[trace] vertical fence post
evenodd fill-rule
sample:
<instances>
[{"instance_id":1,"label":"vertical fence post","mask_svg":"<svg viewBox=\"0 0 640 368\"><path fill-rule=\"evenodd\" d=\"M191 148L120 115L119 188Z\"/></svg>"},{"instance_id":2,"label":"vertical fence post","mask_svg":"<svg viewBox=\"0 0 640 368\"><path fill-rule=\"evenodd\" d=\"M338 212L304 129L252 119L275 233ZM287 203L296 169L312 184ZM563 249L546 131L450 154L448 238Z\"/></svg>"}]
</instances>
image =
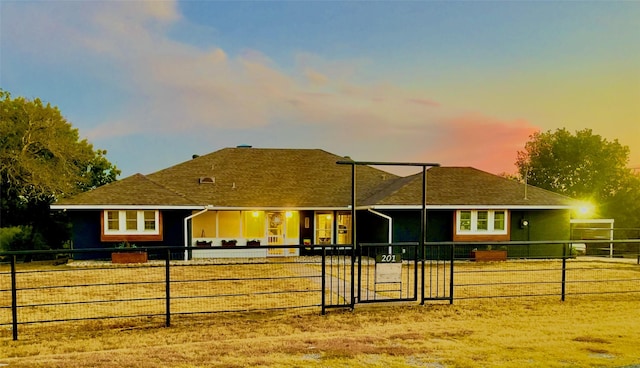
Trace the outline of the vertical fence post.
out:
<instances>
[{"instance_id":1,"label":"vertical fence post","mask_svg":"<svg viewBox=\"0 0 640 368\"><path fill-rule=\"evenodd\" d=\"M563 244L562 268L562 272L561 293L561 301L565 301L566 289L566 272L567 256L566 254L567 246L572 246L569 244Z\"/></svg>"},{"instance_id":2,"label":"vertical fence post","mask_svg":"<svg viewBox=\"0 0 640 368\"><path fill-rule=\"evenodd\" d=\"M356 298L355 293L355 267L354 263L356 260L356 253L355 248L352 248L351 255L351 264L350 268L351 274L350 282L351 280L350 291L350 308L353 310L355 307ZM361 255L358 261L357 259L359 272L360 272L361 268ZM358 302L360 297L359 291L360 289L360 283L358 283ZM345 279L346 281L346 274ZM345 259L346 262L346 256Z\"/></svg>"},{"instance_id":3,"label":"vertical fence post","mask_svg":"<svg viewBox=\"0 0 640 368\"><path fill-rule=\"evenodd\" d=\"M171 250L169 247L167 250L165 262L165 311L166 315L165 320L165 326L170 327L171 320L170 301L170 266Z\"/></svg>"},{"instance_id":4,"label":"vertical fence post","mask_svg":"<svg viewBox=\"0 0 640 368\"><path fill-rule=\"evenodd\" d=\"M16 265L16 255L11 255L11 279L12 301L12 335L14 341L18 340L18 328L17 305L17 298Z\"/></svg>"},{"instance_id":5,"label":"vertical fence post","mask_svg":"<svg viewBox=\"0 0 640 368\"><path fill-rule=\"evenodd\" d=\"M449 295L449 300L450 304L453 304L454 300L454 271L455 249L455 243L451 245L450 270L450 274Z\"/></svg>"},{"instance_id":6,"label":"vertical fence post","mask_svg":"<svg viewBox=\"0 0 640 368\"><path fill-rule=\"evenodd\" d=\"M325 289L326 285L326 247L322 245L321 270L321 314L325 316L326 310L326 293Z\"/></svg>"},{"instance_id":7,"label":"vertical fence post","mask_svg":"<svg viewBox=\"0 0 640 368\"><path fill-rule=\"evenodd\" d=\"M416 249L416 251L421 253L420 256L420 268L421 266L420 279L421 288L420 297L420 305L424 305L425 297L425 271L426 245L424 244L419 244Z\"/></svg>"},{"instance_id":8,"label":"vertical fence post","mask_svg":"<svg viewBox=\"0 0 640 368\"><path fill-rule=\"evenodd\" d=\"M418 252L419 252L418 246L417 245L414 249L414 257L413 261L414 269L414 291L413 294L417 300L418 296L418 286L419 282L418 277L419 273L418 272L419 256ZM410 249L410 246L407 247ZM409 277L409 274L406 276ZM422 299L421 302L422 304Z\"/></svg>"},{"instance_id":9,"label":"vertical fence post","mask_svg":"<svg viewBox=\"0 0 640 368\"><path fill-rule=\"evenodd\" d=\"M427 222L426 205L426 165L422 165L422 177L421 200L421 208L420 231L419 248L422 253L421 256L422 260L421 265L422 270L421 271L422 285L421 300L420 305L424 305L425 295L425 271L426 249L426 226Z\"/></svg>"}]
</instances>

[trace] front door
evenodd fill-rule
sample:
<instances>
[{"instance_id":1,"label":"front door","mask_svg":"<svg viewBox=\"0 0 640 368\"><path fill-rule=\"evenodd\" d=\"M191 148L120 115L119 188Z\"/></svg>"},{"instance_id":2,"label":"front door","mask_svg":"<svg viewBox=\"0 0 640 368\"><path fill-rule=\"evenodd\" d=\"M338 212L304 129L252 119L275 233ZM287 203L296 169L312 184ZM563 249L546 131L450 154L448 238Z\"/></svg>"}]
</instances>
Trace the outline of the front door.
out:
<instances>
[{"instance_id":1,"label":"front door","mask_svg":"<svg viewBox=\"0 0 640 368\"><path fill-rule=\"evenodd\" d=\"M268 245L285 245L285 236L286 232L285 225L286 224L285 217L285 213L278 211L276 212L267 212L266 220L267 222L268 241ZM268 255L273 256L279 256L284 255L284 248L269 248L268 251Z\"/></svg>"}]
</instances>

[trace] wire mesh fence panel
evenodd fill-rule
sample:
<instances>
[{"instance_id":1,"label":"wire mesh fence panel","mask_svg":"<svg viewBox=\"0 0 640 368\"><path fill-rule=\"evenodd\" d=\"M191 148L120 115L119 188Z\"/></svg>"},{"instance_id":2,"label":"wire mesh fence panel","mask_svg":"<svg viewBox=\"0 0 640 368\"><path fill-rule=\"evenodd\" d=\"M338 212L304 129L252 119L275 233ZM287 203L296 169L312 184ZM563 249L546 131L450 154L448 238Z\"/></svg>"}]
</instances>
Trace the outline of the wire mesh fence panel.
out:
<instances>
[{"instance_id":1,"label":"wire mesh fence panel","mask_svg":"<svg viewBox=\"0 0 640 368\"><path fill-rule=\"evenodd\" d=\"M566 294L569 296L602 294L613 294L636 293L640 296L640 267L633 260L617 259L603 259L595 260L587 258L571 260L567 261Z\"/></svg>"},{"instance_id":2,"label":"wire mesh fence panel","mask_svg":"<svg viewBox=\"0 0 640 368\"><path fill-rule=\"evenodd\" d=\"M518 297L553 296L561 297L562 289L562 260L547 261L535 260L513 260L508 262L456 262L454 274L454 299L491 298Z\"/></svg>"},{"instance_id":3,"label":"wire mesh fence panel","mask_svg":"<svg viewBox=\"0 0 640 368\"><path fill-rule=\"evenodd\" d=\"M12 294L11 275L10 268L9 264L0 264L0 326L5 325L10 325L12 321Z\"/></svg>"},{"instance_id":4,"label":"wire mesh fence panel","mask_svg":"<svg viewBox=\"0 0 640 368\"><path fill-rule=\"evenodd\" d=\"M16 266L17 308L20 323L29 323L139 316L163 315L164 285L163 268L159 266L132 267L128 266L106 265L95 263L87 267L80 262L63 268L56 266L46 266L34 264L20 264Z\"/></svg>"},{"instance_id":5,"label":"wire mesh fence panel","mask_svg":"<svg viewBox=\"0 0 640 368\"><path fill-rule=\"evenodd\" d=\"M173 265L171 269L171 313L176 314L184 314L294 308L316 307L320 305L321 281L319 257L295 257L297 258L259 259L246 259L220 260L206 264L195 265L186 263Z\"/></svg>"}]
</instances>

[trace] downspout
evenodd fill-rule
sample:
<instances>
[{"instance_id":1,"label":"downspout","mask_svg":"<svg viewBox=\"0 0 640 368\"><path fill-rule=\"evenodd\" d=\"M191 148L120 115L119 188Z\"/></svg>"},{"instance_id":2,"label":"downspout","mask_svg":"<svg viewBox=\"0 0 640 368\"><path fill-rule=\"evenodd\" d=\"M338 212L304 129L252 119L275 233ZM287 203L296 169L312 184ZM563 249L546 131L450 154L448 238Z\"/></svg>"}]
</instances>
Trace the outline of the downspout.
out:
<instances>
[{"instance_id":1,"label":"downspout","mask_svg":"<svg viewBox=\"0 0 640 368\"><path fill-rule=\"evenodd\" d=\"M209 211L209 206L206 206L205 208L197 213L191 215L184 218L184 245L186 249L189 246L188 241L189 243L188 225L188 221L195 217L200 215L208 211ZM188 251L189 250L185 249L184 258L185 261L189 260L188 259Z\"/></svg>"},{"instance_id":2,"label":"downspout","mask_svg":"<svg viewBox=\"0 0 640 368\"><path fill-rule=\"evenodd\" d=\"M391 244L393 239L392 238L393 229L392 226L392 217L376 211L368 207L368 211L383 218L387 219L388 223L388 243ZM392 250L390 245L389 249L390 255L392 251Z\"/></svg>"}]
</instances>

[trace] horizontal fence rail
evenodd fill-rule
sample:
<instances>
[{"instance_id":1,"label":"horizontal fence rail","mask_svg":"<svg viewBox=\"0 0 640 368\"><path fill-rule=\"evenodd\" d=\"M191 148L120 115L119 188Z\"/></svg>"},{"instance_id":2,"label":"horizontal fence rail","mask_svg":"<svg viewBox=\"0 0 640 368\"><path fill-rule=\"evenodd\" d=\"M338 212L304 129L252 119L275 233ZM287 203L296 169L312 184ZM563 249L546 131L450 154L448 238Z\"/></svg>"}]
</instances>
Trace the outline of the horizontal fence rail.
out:
<instances>
[{"instance_id":1,"label":"horizontal fence rail","mask_svg":"<svg viewBox=\"0 0 640 368\"><path fill-rule=\"evenodd\" d=\"M375 302L416 301L420 303L447 302L494 298L610 298L613 294L627 298L640 299L640 253L614 251L620 246L627 250L639 249L640 239L619 240L524 242L427 242L422 250L417 243L362 244L355 250L349 245L287 246L267 246L275 251L293 248L305 256L225 258L224 248L208 249L215 257L198 259L198 248L156 247L130 249L125 252L148 252L149 262L136 264L112 264L104 255L121 249L0 252L0 336L8 331L17 340L19 325L32 325L53 322L152 317L170 326L172 317L218 313L307 308L318 309L322 313L331 308L353 308L357 303ZM494 250L506 250L507 261L485 261L474 258L475 251L490 246ZM605 256L593 256L587 250L605 247L614 248ZM187 261L183 260L186 251L195 258ZM24 262L25 258L49 260L36 262Z\"/></svg>"}]
</instances>

